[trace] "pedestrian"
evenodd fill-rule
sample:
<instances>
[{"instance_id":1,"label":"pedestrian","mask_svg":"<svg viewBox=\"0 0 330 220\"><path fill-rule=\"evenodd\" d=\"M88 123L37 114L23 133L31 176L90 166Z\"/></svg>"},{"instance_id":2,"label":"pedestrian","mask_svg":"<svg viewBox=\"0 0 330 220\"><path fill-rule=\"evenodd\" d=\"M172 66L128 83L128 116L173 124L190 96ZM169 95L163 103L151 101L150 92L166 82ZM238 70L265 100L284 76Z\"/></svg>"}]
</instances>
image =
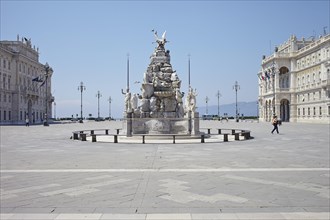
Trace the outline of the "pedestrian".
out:
<instances>
[{"instance_id":1,"label":"pedestrian","mask_svg":"<svg viewBox=\"0 0 330 220\"><path fill-rule=\"evenodd\" d=\"M278 127L278 123L277 116L275 115L272 120L272 124L274 128L273 129L271 132L273 135L273 133L276 129L277 134L279 134Z\"/></svg>"},{"instance_id":2,"label":"pedestrian","mask_svg":"<svg viewBox=\"0 0 330 220\"><path fill-rule=\"evenodd\" d=\"M26 121L26 127L29 127L29 118L26 118L25 123Z\"/></svg>"}]
</instances>

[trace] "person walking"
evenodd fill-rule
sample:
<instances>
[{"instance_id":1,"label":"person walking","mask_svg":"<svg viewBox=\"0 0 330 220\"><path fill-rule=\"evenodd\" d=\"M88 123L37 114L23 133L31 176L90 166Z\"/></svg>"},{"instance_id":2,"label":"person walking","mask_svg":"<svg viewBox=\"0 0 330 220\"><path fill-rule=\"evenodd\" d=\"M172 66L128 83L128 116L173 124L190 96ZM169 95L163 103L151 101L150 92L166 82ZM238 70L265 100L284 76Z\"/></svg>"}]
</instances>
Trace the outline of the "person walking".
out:
<instances>
[{"instance_id":1,"label":"person walking","mask_svg":"<svg viewBox=\"0 0 330 220\"><path fill-rule=\"evenodd\" d=\"M25 123L26 121L26 127L29 127L29 118L26 118Z\"/></svg>"},{"instance_id":2,"label":"person walking","mask_svg":"<svg viewBox=\"0 0 330 220\"><path fill-rule=\"evenodd\" d=\"M271 130L272 135L273 133L276 129L277 134L279 134L278 127L278 122L276 114L274 117L273 115L272 123L273 127L274 127L272 131Z\"/></svg>"}]
</instances>

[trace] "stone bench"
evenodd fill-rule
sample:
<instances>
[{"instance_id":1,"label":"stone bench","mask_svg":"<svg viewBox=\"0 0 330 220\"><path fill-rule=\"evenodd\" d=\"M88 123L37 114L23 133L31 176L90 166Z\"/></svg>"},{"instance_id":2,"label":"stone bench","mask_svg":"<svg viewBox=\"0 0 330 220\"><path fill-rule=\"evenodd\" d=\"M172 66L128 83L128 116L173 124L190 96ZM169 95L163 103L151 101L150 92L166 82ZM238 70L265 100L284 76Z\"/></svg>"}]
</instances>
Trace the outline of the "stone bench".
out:
<instances>
[{"instance_id":1,"label":"stone bench","mask_svg":"<svg viewBox=\"0 0 330 220\"><path fill-rule=\"evenodd\" d=\"M251 138L250 133L251 132L247 130L233 129L217 129L218 131L218 135L220 135L220 134L224 136L223 139L224 142L228 142L228 135L234 135L235 140L240 140L239 137L240 135L245 137L243 138L245 139L249 139ZM203 128L207 130L207 134L211 134L211 128ZM229 133L223 133L223 131L232 131ZM202 140L202 144L203 143L206 141ZM202 139L204 139L203 137Z\"/></svg>"},{"instance_id":2,"label":"stone bench","mask_svg":"<svg viewBox=\"0 0 330 220\"><path fill-rule=\"evenodd\" d=\"M251 138L250 133L250 131L243 131L240 133L242 137L243 135L245 140L246 140Z\"/></svg>"},{"instance_id":3,"label":"stone bench","mask_svg":"<svg viewBox=\"0 0 330 220\"><path fill-rule=\"evenodd\" d=\"M185 136L189 137L187 136L191 136L187 134L135 134L131 136L142 136L142 143L145 144L145 137L149 137L147 136L152 137L172 137L173 143L173 144L177 143L174 141L176 141L176 137L179 136L183 137Z\"/></svg>"}]
</instances>

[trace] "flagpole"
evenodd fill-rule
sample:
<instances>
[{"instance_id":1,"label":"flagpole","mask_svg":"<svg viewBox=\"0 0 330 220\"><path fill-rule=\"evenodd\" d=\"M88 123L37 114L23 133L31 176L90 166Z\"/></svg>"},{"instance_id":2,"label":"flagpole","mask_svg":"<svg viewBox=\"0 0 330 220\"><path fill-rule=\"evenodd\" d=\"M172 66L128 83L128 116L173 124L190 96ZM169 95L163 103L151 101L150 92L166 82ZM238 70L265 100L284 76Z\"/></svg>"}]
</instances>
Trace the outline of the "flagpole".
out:
<instances>
[{"instance_id":1,"label":"flagpole","mask_svg":"<svg viewBox=\"0 0 330 220\"><path fill-rule=\"evenodd\" d=\"M130 89L129 86L129 54L127 54L127 85L126 92L128 93Z\"/></svg>"},{"instance_id":2,"label":"flagpole","mask_svg":"<svg viewBox=\"0 0 330 220\"><path fill-rule=\"evenodd\" d=\"M188 54L188 87L189 85L188 91L191 87L190 74L190 54Z\"/></svg>"}]
</instances>

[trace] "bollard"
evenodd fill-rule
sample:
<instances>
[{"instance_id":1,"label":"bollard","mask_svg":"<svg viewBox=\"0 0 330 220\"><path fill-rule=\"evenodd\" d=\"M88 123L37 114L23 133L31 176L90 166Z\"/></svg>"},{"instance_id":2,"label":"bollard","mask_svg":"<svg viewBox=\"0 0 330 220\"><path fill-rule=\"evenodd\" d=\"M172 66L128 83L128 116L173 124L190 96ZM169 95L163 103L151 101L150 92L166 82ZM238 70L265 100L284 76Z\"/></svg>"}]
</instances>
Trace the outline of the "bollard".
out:
<instances>
[{"instance_id":1,"label":"bollard","mask_svg":"<svg viewBox=\"0 0 330 220\"><path fill-rule=\"evenodd\" d=\"M224 134L224 142L228 142L228 134Z\"/></svg>"},{"instance_id":2,"label":"bollard","mask_svg":"<svg viewBox=\"0 0 330 220\"><path fill-rule=\"evenodd\" d=\"M221 134L221 129L218 129L218 134Z\"/></svg>"},{"instance_id":3,"label":"bollard","mask_svg":"<svg viewBox=\"0 0 330 220\"><path fill-rule=\"evenodd\" d=\"M108 133L108 129L106 129L105 132L106 135L110 134Z\"/></svg>"},{"instance_id":4,"label":"bollard","mask_svg":"<svg viewBox=\"0 0 330 220\"><path fill-rule=\"evenodd\" d=\"M201 143L205 143L205 137L203 133L201 136Z\"/></svg>"},{"instance_id":5,"label":"bollard","mask_svg":"<svg viewBox=\"0 0 330 220\"><path fill-rule=\"evenodd\" d=\"M239 140L239 133L235 133L234 136L235 134L235 140Z\"/></svg>"},{"instance_id":6,"label":"bollard","mask_svg":"<svg viewBox=\"0 0 330 220\"><path fill-rule=\"evenodd\" d=\"M173 144L175 144L175 135L173 135Z\"/></svg>"},{"instance_id":7,"label":"bollard","mask_svg":"<svg viewBox=\"0 0 330 220\"><path fill-rule=\"evenodd\" d=\"M96 142L96 135L94 134L90 135L92 136L92 142Z\"/></svg>"},{"instance_id":8,"label":"bollard","mask_svg":"<svg viewBox=\"0 0 330 220\"><path fill-rule=\"evenodd\" d=\"M208 129L208 134L212 133L211 132L210 133L211 129Z\"/></svg>"},{"instance_id":9,"label":"bollard","mask_svg":"<svg viewBox=\"0 0 330 220\"><path fill-rule=\"evenodd\" d=\"M116 135L114 135L114 143L118 143L118 136Z\"/></svg>"}]
</instances>

